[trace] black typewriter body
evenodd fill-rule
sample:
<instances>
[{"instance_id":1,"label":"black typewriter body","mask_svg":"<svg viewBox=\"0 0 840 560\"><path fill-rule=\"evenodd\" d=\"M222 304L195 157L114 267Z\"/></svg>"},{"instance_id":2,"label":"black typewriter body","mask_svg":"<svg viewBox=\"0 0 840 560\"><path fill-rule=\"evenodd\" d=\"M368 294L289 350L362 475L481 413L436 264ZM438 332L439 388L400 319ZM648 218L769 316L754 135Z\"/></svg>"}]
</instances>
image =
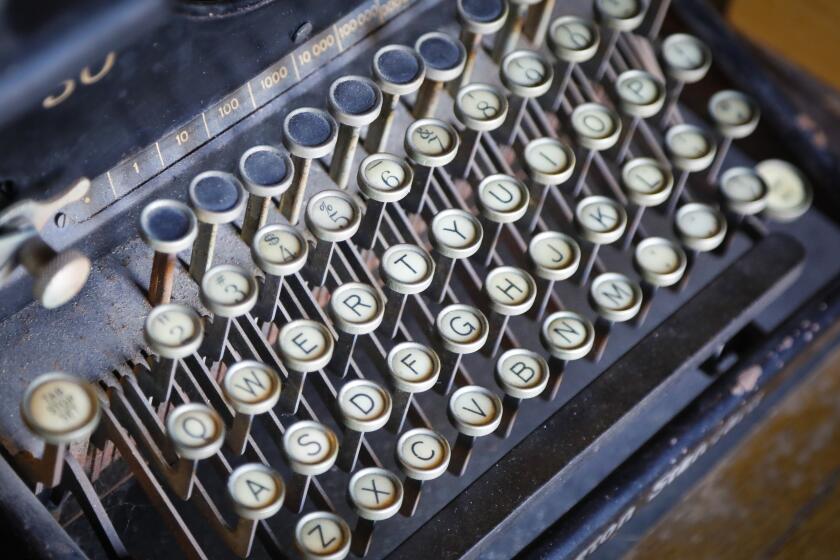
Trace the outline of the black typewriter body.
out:
<instances>
[{"instance_id":1,"label":"black typewriter body","mask_svg":"<svg viewBox=\"0 0 840 560\"><path fill-rule=\"evenodd\" d=\"M370 77L373 55L386 44L413 46L418 37L433 30L464 39L455 0L250 1L113 3L109 29L122 29L104 44L88 45L48 83L26 82L28 98L10 98L0 134L0 211L21 199L48 199L83 175L92 181L84 198L61 209L39 232L50 247L79 249L93 264L82 292L64 306L47 310L32 299L33 279L19 266L0 287L0 444L0 507L11 540L26 558L236 558L213 523L238 524L225 489L230 471L245 463L264 463L282 476L288 497L297 478L283 449L282 434L299 420L318 420L338 435L339 446L350 438L335 399L348 380L369 379L396 395L385 358L396 343L412 340L440 349L434 318L446 304L465 303L493 316L483 285L493 269L505 265L532 271L527 249L532 233L517 223L502 226L492 262L478 256L457 260L443 304L423 294L408 296L395 339L380 329L357 338L346 378L321 367L307 374L300 405L294 416L278 408L254 417L244 454L223 449L197 463L193 498L181 499L158 470L149 448L157 446L172 466L178 458L167 446L165 420L175 406L189 401L217 408L230 433L233 413L220 388L226 370L242 360L258 360L278 370L285 388L289 368L277 347L278 329L296 319L321 321L340 344L328 294L353 281L384 289L380 261L388 246L411 242L432 253L431 222L443 209L458 208L478 217L477 186L486 175L505 174L519 179L535 193L522 153L527 143L541 137L558 138L576 152L578 169L588 157L569 122L572 109L590 101L617 108L613 80L627 69L643 69L663 79L660 51L663 37L679 32L695 34L710 47L714 63L703 81L686 84L668 127L658 114L640 121L629 154L669 163L663 137L670 126L687 122L715 135L705 104L717 90L739 89L757 101L763 116L755 133L733 142L722 170L774 159L790 161L813 192L814 204L796 220L726 213L730 230L718 248L692 253L684 286L644 291L645 318L623 322L600 321L587 288L572 278L555 282L545 315L567 308L591 319L602 354L561 362L547 350L533 309L508 319L498 354L466 353L456 367L455 388L477 385L503 395L494 374L499 353L521 347L546 357L552 378L562 377L556 396L521 399L510 431L475 438L467 470L425 482L416 512L377 521L367 558L611 558L627 548L616 535L643 530L689 482L693 459L720 447L821 358L837 337L839 216L832 188L839 167L789 116L793 108L702 0L652 2L640 27L619 35L602 80L593 79L602 52L573 69L563 105L555 111L528 100L512 146L483 132L466 181L436 167L420 214L393 202L386 206L372 251L350 241L335 242L321 288L302 271L284 278L271 328L247 313L232 320L216 360L199 350L176 360L169 405L149 404L150 370L159 358L144 339L153 252L140 236L141 211L156 199L189 202L188 186L199 173L212 170L238 175L241 154L255 145L285 147L283 120L298 107L326 108L330 83L347 74ZM103 411L98 426L86 440L70 445L59 463L60 484L36 484L20 464L25 454L40 455L46 446L19 414L24 391L39 375L58 370L89 381ZM357 512L347 490L351 474L335 466L312 478L302 513L282 509L257 523L249 558L301 558L295 526L304 513L334 512L357 532ZM39 56L48 56L107 8L91 0L37 25L68 32L20 36L31 56L9 50L37 75ZM439 387L415 394L403 428L432 428L455 448L463 444ZM584 188L618 201L632 220L634 208L619 184L621 169L612 148L594 154ZM381 467L405 479L395 452L398 434L384 428L365 433L355 469ZM241 235L242 216L217 228L213 264L232 264L263 277ZM563 204L576 206L570 190L578 171L563 185L551 187L537 229L580 237ZM212 317L189 270L191 249L177 253L172 300ZM610 271L640 281L631 247L622 249L622 240L601 246L591 277ZM516 102L502 84L492 33L478 40L471 80L500 87ZM406 94L396 104L386 151L405 159L405 131L412 125L416 94ZM701 170L688 176L684 200L724 208L719 190ZM637 236L677 239L671 215L648 207ZM332 154L312 160L305 198L337 186L329 171ZM531 7L550 6L553 15L593 19L592 0L560 0ZM559 82L566 67L543 40L535 47L526 21L518 47L543 53ZM466 129L454 116L452 89L444 85L434 115L461 133ZM362 204L356 173L367 151L363 126L347 189ZM667 11L662 31L649 39L661 3ZM302 219L297 225L314 254L317 240ZM288 223L273 200L267 223ZM594 243L580 240L581 261L587 261ZM10 63L1 81L16 77Z\"/></svg>"}]
</instances>

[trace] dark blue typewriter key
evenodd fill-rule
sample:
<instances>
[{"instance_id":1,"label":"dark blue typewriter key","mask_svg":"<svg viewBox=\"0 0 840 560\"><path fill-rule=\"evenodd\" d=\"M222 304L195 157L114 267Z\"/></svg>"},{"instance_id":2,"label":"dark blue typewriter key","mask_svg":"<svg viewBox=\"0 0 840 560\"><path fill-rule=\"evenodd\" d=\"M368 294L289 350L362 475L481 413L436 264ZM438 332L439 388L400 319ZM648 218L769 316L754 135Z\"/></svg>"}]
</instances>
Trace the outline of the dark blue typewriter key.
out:
<instances>
[{"instance_id":1,"label":"dark blue typewriter key","mask_svg":"<svg viewBox=\"0 0 840 560\"><path fill-rule=\"evenodd\" d=\"M508 4L506 0L457 0L457 16L461 26L460 40L465 47L467 56L461 78L452 82L452 94L456 93L458 89L469 83L476 58L483 36L495 34L503 25L508 13Z\"/></svg>"},{"instance_id":2,"label":"dark blue typewriter key","mask_svg":"<svg viewBox=\"0 0 840 560\"><path fill-rule=\"evenodd\" d=\"M254 146L246 151L241 157L239 163L239 173L245 188L249 195L241 232L242 239L249 245L252 241L255 233L266 224L271 199L280 196L290 187L294 173L294 166L289 155L271 146Z\"/></svg>"},{"instance_id":3,"label":"dark blue typewriter key","mask_svg":"<svg viewBox=\"0 0 840 560\"><path fill-rule=\"evenodd\" d=\"M418 119L430 117L434 117L444 83L457 79L463 71L466 61L466 51L463 44L456 39L444 33L438 32L430 32L419 37L415 44L415 49L425 61L426 73L425 79L418 92L414 107L413 115Z\"/></svg>"},{"instance_id":4,"label":"dark blue typewriter key","mask_svg":"<svg viewBox=\"0 0 840 560\"><path fill-rule=\"evenodd\" d=\"M158 200L147 205L140 214L140 233L143 240L154 252L148 295L151 305L157 305L170 302L171 297L177 253L187 249L197 237L198 223L195 215L189 207L180 202L172 200Z\"/></svg>"},{"instance_id":5,"label":"dark blue typewriter key","mask_svg":"<svg viewBox=\"0 0 840 560\"><path fill-rule=\"evenodd\" d=\"M370 79L357 76L345 76L334 81L329 89L328 102L330 111L340 125L335 149L330 166L330 175L340 188L346 188L347 186L360 134L360 128L371 124L378 116L382 108L383 98L379 87Z\"/></svg>"}]
</instances>

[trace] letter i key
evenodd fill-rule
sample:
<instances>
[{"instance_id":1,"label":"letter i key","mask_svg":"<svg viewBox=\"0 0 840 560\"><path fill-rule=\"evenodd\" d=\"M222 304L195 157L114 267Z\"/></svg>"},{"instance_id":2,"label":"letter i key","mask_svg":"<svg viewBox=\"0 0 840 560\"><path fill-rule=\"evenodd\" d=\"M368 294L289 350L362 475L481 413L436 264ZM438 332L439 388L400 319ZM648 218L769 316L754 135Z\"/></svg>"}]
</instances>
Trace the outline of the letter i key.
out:
<instances>
[{"instance_id":1,"label":"letter i key","mask_svg":"<svg viewBox=\"0 0 840 560\"><path fill-rule=\"evenodd\" d=\"M320 475L330 470L335 463L339 448L337 438L333 431L318 422L306 420L297 422L288 427L283 436L283 449L290 466L294 474L288 488L286 505L291 512L298 513L302 511L305 504L311 477Z\"/></svg>"},{"instance_id":2,"label":"letter i key","mask_svg":"<svg viewBox=\"0 0 840 560\"><path fill-rule=\"evenodd\" d=\"M497 361L495 371L496 381L505 394L503 400L503 415L498 434L506 439L511 433L522 400L534 398L540 395L546 388L550 379L548 365L543 357L529 350L523 349L511 349L502 354Z\"/></svg>"},{"instance_id":3,"label":"letter i key","mask_svg":"<svg viewBox=\"0 0 840 560\"><path fill-rule=\"evenodd\" d=\"M397 441L396 450L396 456L398 464L406 476L404 483L404 496L401 511L402 516L413 517L419 503L422 487L425 482L438 478L445 473L449 464L451 453L448 441L440 434L427 428L416 428L403 433Z\"/></svg>"},{"instance_id":4,"label":"letter i key","mask_svg":"<svg viewBox=\"0 0 840 560\"><path fill-rule=\"evenodd\" d=\"M345 430L337 462L339 468L347 472L353 472L364 437L365 433L376 431L383 427L388 421L392 412L392 400L390 394L384 389L375 383L365 379L357 379L348 382L340 389L336 397L340 414Z\"/></svg>"},{"instance_id":5,"label":"letter i key","mask_svg":"<svg viewBox=\"0 0 840 560\"><path fill-rule=\"evenodd\" d=\"M277 351L288 371L288 377L286 383L286 389L281 394L280 400L283 410L288 414L296 414L304 386L306 374L319 370L327 366L332 358L334 344L332 335L325 325L316 321L304 319L298 319L288 323L281 328L276 344Z\"/></svg>"},{"instance_id":6,"label":"letter i key","mask_svg":"<svg viewBox=\"0 0 840 560\"><path fill-rule=\"evenodd\" d=\"M378 328L382 321L385 308L385 303L380 295L372 285L356 282L352 282L341 285L332 293L329 304L329 310L330 316L339 335L329 369L340 378L345 377L349 369L358 335L368 335Z\"/></svg>"}]
</instances>

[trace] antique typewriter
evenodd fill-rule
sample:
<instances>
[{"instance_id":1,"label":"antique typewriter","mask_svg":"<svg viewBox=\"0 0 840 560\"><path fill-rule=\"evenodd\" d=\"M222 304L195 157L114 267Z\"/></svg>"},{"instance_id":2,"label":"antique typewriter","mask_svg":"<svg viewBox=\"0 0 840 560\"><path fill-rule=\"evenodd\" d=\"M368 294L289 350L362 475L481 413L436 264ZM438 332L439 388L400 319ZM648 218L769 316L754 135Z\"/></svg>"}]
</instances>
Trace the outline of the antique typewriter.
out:
<instances>
[{"instance_id":1,"label":"antique typewriter","mask_svg":"<svg viewBox=\"0 0 840 560\"><path fill-rule=\"evenodd\" d=\"M284 0L137 0L28 3L1 1L0 155L0 509L6 550L13 558L476 558L615 557L629 545L625 533L645 526L677 498L692 466L799 379L837 337L837 166L751 52L703 0Z\"/></svg>"}]
</instances>

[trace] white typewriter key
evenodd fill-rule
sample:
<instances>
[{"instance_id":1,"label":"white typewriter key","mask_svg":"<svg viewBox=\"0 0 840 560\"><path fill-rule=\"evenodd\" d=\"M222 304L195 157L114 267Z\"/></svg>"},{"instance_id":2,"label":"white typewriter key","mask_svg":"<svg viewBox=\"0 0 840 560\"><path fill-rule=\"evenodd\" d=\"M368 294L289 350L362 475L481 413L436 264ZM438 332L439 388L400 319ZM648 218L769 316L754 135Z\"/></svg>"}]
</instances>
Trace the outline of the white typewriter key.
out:
<instances>
[{"instance_id":1,"label":"white typewriter key","mask_svg":"<svg viewBox=\"0 0 840 560\"><path fill-rule=\"evenodd\" d=\"M350 472L354 470L365 433L372 432L380 429L386 425L392 413L392 400L388 391L371 381L364 379L357 379L348 382L340 389L336 397L340 414L345 430L344 438L341 443L337 464L343 471Z\"/></svg>"},{"instance_id":2,"label":"white typewriter key","mask_svg":"<svg viewBox=\"0 0 840 560\"><path fill-rule=\"evenodd\" d=\"M386 303L378 291L371 285L357 282L343 283L332 292L329 304L329 313L335 327L339 334L330 366L330 370L340 377L345 377L350 367L354 348L358 336L370 334L379 327L382 322Z\"/></svg>"},{"instance_id":3,"label":"white typewriter key","mask_svg":"<svg viewBox=\"0 0 840 560\"><path fill-rule=\"evenodd\" d=\"M153 307L144 324L144 340L153 352L158 356L150 371L151 387L150 394L155 404L168 402L174 377L180 360L196 352L201 345L204 335L203 322L197 312L191 308L180 304L165 304Z\"/></svg>"},{"instance_id":4,"label":"white typewriter key","mask_svg":"<svg viewBox=\"0 0 840 560\"><path fill-rule=\"evenodd\" d=\"M258 289L255 277L243 268L233 265L218 265L208 270L201 283L200 297L203 305L214 315L199 351L201 355L210 358L212 364L221 361L224 355L227 338L232 320L249 312L255 306L258 295Z\"/></svg>"},{"instance_id":5,"label":"white typewriter key","mask_svg":"<svg viewBox=\"0 0 840 560\"><path fill-rule=\"evenodd\" d=\"M527 226L527 231L532 232L537 228L550 188L564 184L573 174L576 163L576 158L573 150L559 140L545 137L533 140L525 147L524 154L525 166L530 180L531 192L531 201L534 203ZM560 200L567 218L571 218L571 211L568 207L564 198L561 193Z\"/></svg>"},{"instance_id":6,"label":"white typewriter key","mask_svg":"<svg viewBox=\"0 0 840 560\"><path fill-rule=\"evenodd\" d=\"M554 75L553 67L546 57L536 51L526 50L515 50L505 56L500 65L500 73L501 83L512 93L511 107L501 132L501 142L507 145L513 146L519 132L530 99L534 99L544 94L550 89Z\"/></svg>"},{"instance_id":7,"label":"white typewriter key","mask_svg":"<svg viewBox=\"0 0 840 560\"><path fill-rule=\"evenodd\" d=\"M674 225L675 232L683 245L688 249L687 256L688 262L687 267L679 286L682 290L687 284L697 253L714 251L723 243L726 237L728 228L725 216L717 209L707 205L698 203L691 203L683 206L676 213Z\"/></svg>"},{"instance_id":8,"label":"white typewriter key","mask_svg":"<svg viewBox=\"0 0 840 560\"><path fill-rule=\"evenodd\" d=\"M44 484L47 488L53 488L60 483L63 470L65 453L68 444L85 441L96 429L99 423L101 413L99 400L92 386L83 379L60 372L53 372L38 376L28 386L21 402L20 411L25 425L33 434L45 443L43 454L24 467L31 482Z\"/></svg>"},{"instance_id":9,"label":"white typewriter key","mask_svg":"<svg viewBox=\"0 0 840 560\"><path fill-rule=\"evenodd\" d=\"M414 171L405 159L386 153L378 153L367 156L361 163L359 167L357 180L360 192L364 195L366 202L365 212L354 240L360 247L371 250L374 248L378 232L387 203L398 202L407 196L413 183Z\"/></svg>"},{"instance_id":10,"label":"white typewriter key","mask_svg":"<svg viewBox=\"0 0 840 560\"><path fill-rule=\"evenodd\" d=\"M297 229L287 225L276 224L265 226L256 232L251 243L251 256L253 261L263 272L265 276L259 290L258 300L252 313L255 318L265 322L273 321L276 311L277 302L282 288L284 277L296 274L303 268L307 260L309 247L307 241Z\"/></svg>"},{"instance_id":11,"label":"white typewriter key","mask_svg":"<svg viewBox=\"0 0 840 560\"><path fill-rule=\"evenodd\" d=\"M326 367L331 362L334 346L333 336L324 324L312 320L298 319L290 322L283 326L279 332L276 344L276 348L288 372L286 387L281 395L281 404L284 411L289 414L296 414L304 386L306 374Z\"/></svg>"},{"instance_id":12,"label":"white typewriter key","mask_svg":"<svg viewBox=\"0 0 840 560\"><path fill-rule=\"evenodd\" d=\"M505 55L517 48L522 32L525 18L529 7L540 2L542 0L508 0L509 10L502 28L496 36L492 53L492 58L497 64L501 62Z\"/></svg>"},{"instance_id":13,"label":"white typewriter key","mask_svg":"<svg viewBox=\"0 0 840 560\"><path fill-rule=\"evenodd\" d=\"M579 283L585 286L588 281L596 262L600 247L618 241L624 234L627 224L627 216L623 206L611 198L600 196L591 196L583 199L579 202L575 210L575 225L581 236L593 245L581 271Z\"/></svg>"},{"instance_id":14,"label":"white typewriter key","mask_svg":"<svg viewBox=\"0 0 840 560\"><path fill-rule=\"evenodd\" d=\"M732 90L724 90L713 95L709 101L708 110L718 132L723 138L715 159L709 171L708 180L709 184L715 184L731 147L733 140L745 138L753 133L759 124L760 116L760 109L753 99L743 93Z\"/></svg>"},{"instance_id":15,"label":"white typewriter key","mask_svg":"<svg viewBox=\"0 0 840 560\"><path fill-rule=\"evenodd\" d=\"M438 386L440 393L445 395L449 393L455 380L462 356L479 351L486 343L489 332L489 324L484 314L477 308L462 304L454 304L444 308L438 313L435 323L437 338L441 348L441 375Z\"/></svg>"},{"instance_id":16,"label":"white typewriter key","mask_svg":"<svg viewBox=\"0 0 840 560\"><path fill-rule=\"evenodd\" d=\"M555 398L561 384L567 362L585 358L592 350L595 340L595 330L591 322L583 316L577 313L569 311L558 311L548 316L542 324L540 334L541 342L550 355L549 363L550 377L547 389L543 393L543 399L550 401Z\"/></svg>"},{"instance_id":17,"label":"white typewriter key","mask_svg":"<svg viewBox=\"0 0 840 560\"><path fill-rule=\"evenodd\" d=\"M530 310L536 298L537 290L536 283L532 276L525 271L516 267L502 266L491 270L484 279L483 290L488 300L492 311L489 323L490 331L488 335L490 344L486 349L487 356L494 357L500 346L508 324L510 317L524 314Z\"/></svg>"},{"instance_id":18,"label":"white typewriter key","mask_svg":"<svg viewBox=\"0 0 840 560\"><path fill-rule=\"evenodd\" d=\"M550 103L545 107L556 112L560 110L568 86L572 78L575 66L588 61L594 57L600 45L600 33L593 22L574 16L562 16L554 20L551 24L548 31L548 43L551 50L558 60L565 62L565 67L562 77L552 90L547 99Z\"/></svg>"},{"instance_id":19,"label":"white typewriter key","mask_svg":"<svg viewBox=\"0 0 840 560\"><path fill-rule=\"evenodd\" d=\"M235 454L243 455L246 446L254 416L265 413L273 409L280 397L282 385L278 373L270 367L262 363L251 360L245 360L234 364L227 369L221 385L224 396L235 412L234 420L228 435L228 446Z\"/></svg>"},{"instance_id":20,"label":"white typewriter key","mask_svg":"<svg viewBox=\"0 0 840 560\"><path fill-rule=\"evenodd\" d=\"M482 217L485 223L484 227L491 233L484 238L482 250L484 266L488 266L496 253L496 247L504 224L511 224L522 218L528 210L530 200L530 196L527 188L523 183L511 176L500 174L486 176L479 184L477 190L477 202Z\"/></svg>"},{"instance_id":21,"label":"white typewriter key","mask_svg":"<svg viewBox=\"0 0 840 560\"><path fill-rule=\"evenodd\" d=\"M210 458L221 450L225 437L225 427L223 421L217 411L210 407L200 403L186 403L176 407L170 412L165 421L166 431L172 449L179 458L173 481L173 489L178 496L185 500L190 498L194 484L198 462Z\"/></svg>"},{"instance_id":22,"label":"white typewriter key","mask_svg":"<svg viewBox=\"0 0 840 560\"><path fill-rule=\"evenodd\" d=\"M478 150L483 133L498 129L506 120L508 113L508 102L504 93L497 87L481 83L475 83L464 86L455 93L454 115L465 126L465 130L462 134L462 147L450 167L450 173L455 177L467 179Z\"/></svg>"},{"instance_id":23,"label":"white typewriter key","mask_svg":"<svg viewBox=\"0 0 840 560\"><path fill-rule=\"evenodd\" d=\"M388 248L382 256L380 262L380 273L385 285L384 287L388 304L385 309L382 325L383 329L387 336L395 338L398 332L408 296L425 291L431 284L435 270L435 264L428 252L419 246L411 244L397 244Z\"/></svg>"},{"instance_id":24,"label":"white typewriter key","mask_svg":"<svg viewBox=\"0 0 840 560\"><path fill-rule=\"evenodd\" d=\"M328 112L314 108L300 108L290 112L283 121L284 145L292 156L294 174L291 187L284 193L281 202L281 211L291 225L297 225L305 197L307 185L313 159L323 158L333 152L337 141L338 125L335 120Z\"/></svg>"},{"instance_id":25,"label":"white typewriter key","mask_svg":"<svg viewBox=\"0 0 840 560\"><path fill-rule=\"evenodd\" d=\"M281 475L274 470L260 463L248 463L239 466L229 474L227 485L227 494L240 521L234 530L226 529L230 535L228 545L241 558L247 558L250 554L259 521L267 519L278 513L282 507L285 496L285 486Z\"/></svg>"},{"instance_id":26,"label":"white typewriter key","mask_svg":"<svg viewBox=\"0 0 840 560\"><path fill-rule=\"evenodd\" d=\"M743 167L733 167L724 172L720 179L719 189L732 224L724 245L728 244L734 236L734 230L738 228L746 216L752 216L762 213L766 208L769 195L769 190L767 185L761 177L753 168Z\"/></svg>"},{"instance_id":27,"label":"white typewriter key","mask_svg":"<svg viewBox=\"0 0 840 560\"><path fill-rule=\"evenodd\" d=\"M636 325L642 325L650 309L656 290L661 287L668 287L678 284L686 272L688 261L686 254L679 245L669 239L658 237L652 237L641 240L634 250L634 268L642 279L643 304L636 318Z\"/></svg>"},{"instance_id":28,"label":"white typewriter key","mask_svg":"<svg viewBox=\"0 0 840 560\"><path fill-rule=\"evenodd\" d=\"M193 244L189 270L194 279L200 283L204 274L212 265L218 225L232 222L241 214L247 199L244 188L236 177L228 173L213 171L209 171L198 174L191 182L188 191L189 202L199 222L197 235Z\"/></svg>"},{"instance_id":29,"label":"white typewriter key","mask_svg":"<svg viewBox=\"0 0 840 560\"><path fill-rule=\"evenodd\" d=\"M191 246L196 238L198 229L198 223L194 213L186 204L173 200L157 200L145 206L140 215L140 233L143 240L154 252L148 296L152 306L169 303L172 291L177 254Z\"/></svg>"},{"instance_id":30,"label":"white typewriter key","mask_svg":"<svg viewBox=\"0 0 840 560\"><path fill-rule=\"evenodd\" d=\"M599 316L596 322L595 329L596 337L593 357L596 362L600 359L606 347L607 339L613 323L618 322L626 322L635 318L640 311L643 300L643 294L640 285L622 274L613 273L605 273L594 278L589 291L589 297L590 303Z\"/></svg>"},{"instance_id":31,"label":"white typewriter key","mask_svg":"<svg viewBox=\"0 0 840 560\"><path fill-rule=\"evenodd\" d=\"M476 438L491 434L499 427L503 414L503 405L501 399L493 392L483 387L474 385L463 387L454 392L450 398L447 409L449 420L458 431L458 435L454 444L449 469L450 473L460 477L465 473Z\"/></svg>"},{"instance_id":32,"label":"white typewriter key","mask_svg":"<svg viewBox=\"0 0 840 560\"><path fill-rule=\"evenodd\" d=\"M328 94L329 110L340 126L330 167L330 175L340 189L346 188L348 183L360 135L360 129L372 123L378 116L382 108L383 101L382 92L374 81L368 78L357 76L344 76L336 80L331 84Z\"/></svg>"},{"instance_id":33,"label":"white typewriter key","mask_svg":"<svg viewBox=\"0 0 840 560\"><path fill-rule=\"evenodd\" d=\"M345 191L332 189L319 192L311 197L307 203L305 215L306 226L318 241L314 249L308 266L305 272L308 280L317 286L323 286L328 278L331 261L336 243L346 241L353 237L359 229L361 220L361 211L352 196Z\"/></svg>"},{"instance_id":34,"label":"white typewriter key","mask_svg":"<svg viewBox=\"0 0 840 560\"><path fill-rule=\"evenodd\" d=\"M418 214L422 211L435 168L444 166L453 161L459 149L460 139L456 130L450 125L438 119L420 119L411 124L406 131L404 142L404 148L411 161L415 163L414 176L410 192L403 200L403 204L407 210Z\"/></svg>"},{"instance_id":35,"label":"white typewriter key","mask_svg":"<svg viewBox=\"0 0 840 560\"><path fill-rule=\"evenodd\" d=\"M392 433L400 433L414 394L424 392L430 389L437 383L441 368L440 360L436 352L427 346L414 342L404 342L397 345L389 351L386 360L390 379L394 389L393 400L393 409L387 427Z\"/></svg>"},{"instance_id":36,"label":"white typewriter key","mask_svg":"<svg viewBox=\"0 0 840 560\"><path fill-rule=\"evenodd\" d=\"M672 217L681 199L691 173L701 172L707 169L713 161L717 150L715 140L704 130L696 126L687 124L681 124L670 128L665 134L665 150L674 167L680 172L666 210L666 214L668 218Z\"/></svg>"},{"instance_id":37,"label":"white typewriter key","mask_svg":"<svg viewBox=\"0 0 840 560\"><path fill-rule=\"evenodd\" d=\"M483 36L494 34L502 28L509 12L509 6L507 0L458 0L456 7L458 20L461 26L460 40L465 47L467 56L464 69L459 80L452 83L458 86L453 93L469 82L480 47Z\"/></svg>"},{"instance_id":38,"label":"white typewriter key","mask_svg":"<svg viewBox=\"0 0 840 560\"><path fill-rule=\"evenodd\" d=\"M272 198L279 197L290 187L294 173L294 165L288 154L272 146L260 145L251 148L244 152L239 161L239 175L249 196L245 211L241 233L241 237L246 244L251 244L255 233L266 224Z\"/></svg>"},{"instance_id":39,"label":"white typewriter key","mask_svg":"<svg viewBox=\"0 0 840 560\"><path fill-rule=\"evenodd\" d=\"M710 69L712 62L712 52L702 41L691 35L679 33L671 35L664 39L661 46L661 56L665 73L672 83L670 91L668 95L669 99L662 115L663 124L667 123L677 104L681 93L685 85L695 83L703 79Z\"/></svg>"},{"instance_id":40,"label":"white typewriter key","mask_svg":"<svg viewBox=\"0 0 840 560\"><path fill-rule=\"evenodd\" d=\"M645 18L648 6L646 0L595 0L593 6L596 20L608 30L608 35L605 43L601 60L595 74L595 79L600 80L605 74L621 33L634 31L641 25Z\"/></svg>"},{"instance_id":41,"label":"white typewriter key","mask_svg":"<svg viewBox=\"0 0 840 560\"><path fill-rule=\"evenodd\" d=\"M572 277L578 270L581 258L581 250L576 240L565 234L554 231L547 231L534 236L529 243L528 250L528 255L532 271L537 277L539 301L535 317L537 321L541 320L548 306L554 287L555 282L562 281Z\"/></svg>"},{"instance_id":42,"label":"white typewriter key","mask_svg":"<svg viewBox=\"0 0 840 560\"><path fill-rule=\"evenodd\" d=\"M435 31L427 33L418 38L415 44L415 49L423 59L426 68L425 79L419 89L416 97L413 114L416 119L430 118L435 116L441 92L446 83L458 79L461 75L466 64L467 54L464 45L458 40L445 33Z\"/></svg>"},{"instance_id":43,"label":"white typewriter key","mask_svg":"<svg viewBox=\"0 0 840 560\"><path fill-rule=\"evenodd\" d=\"M372 538L375 522L387 520L397 514L401 507L403 498L403 490L402 483L398 477L389 471L382 468L373 467L360 470L352 476L348 484L348 495L349 503L358 516L357 524L353 532L351 550L355 555L361 558L367 555Z\"/></svg>"},{"instance_id":44,"label":"white typewriter key","mask_svg":"<svg viewBox=\"0 0 840 560\"><path fill-rule=\"evenodd\" d=\"M451 450L448 442L444 436L432 430L424 428L417 428L408 431L401 435L397 442L396 449L396 458L399 465L406 477L404 484L404 497L400 513L408 518L413 516L419 503L423 483L438 478L446 472L451 456Z\"/></svg>"},{"instance_id":45,"label":"white typewriter key","mask_svg":"<svg viewBox=\"0 0 840 560\"><path fill-rule=\"evenodd\" d=\"M549 382L549 366L543 357L529 350L523 349L511 349L502 354L497 361L495 371L496 382L504 392L503 405L503 415L499 430L500 435L505 438L509 436L513 428L522 400L535 398L542 394Z\"/></svg>"},{"instance_id":46,"label":"white typewriter key","mask_svg":"<svg viewBox=\"0 0 840 560\"><path fill-rule=\"evenodd\" d=\"M587 176L596 153L607 150L615 146L621 135L622 126L620 117L614 110L597 103L586 103L576 107L573 111L571 117L571 122L577 141L586 150L586 155L578 174L572 196L576 199L584 189Z\"/></svg>"},{"instance_id":47,"label":"white typewriter key","mask_svg":"<svg viewBox=\"0 0 840 560\"><path fill-rule=\"evenodd\" d=\"M628 154L635 133L641 120L650 118L660 112L664 105L666 98L665 86L658 78L647 72L639 70L628 70L616 77L615 88L619 107L622 113L631 119L629 126L627 126L616 156L616 161L620 163L624 161Z\"/></svg>"},{"instance_id":48,"label":"white typewriter key","mask_svg":"<svg viewBox=\"0 0 840 560\"><path fill-rule=\"evenodd\" d=\"M332 430L318 422L306 420L297 422L288 427L283 436L283 449L289 464L295 476L288 488L286 506L294 513L300 513L305 505L309 485L312 476L318 476L330 470L335 463L339 449L338 439Z\"/></svg>"},{"instance_id":49,"label":"white typewriter key","mask_svg":"<svg viewBox=\"0 0 840 560\"><path fill-rule=\"evenodd\" d=\"M433 248L437 254L434 275L431 286L431 297L433 301L440 302L444 301L455 264L458 259L469 258L477 252L483 240L483 228L479 220L471 214L463 210L457 209L448 209L437 213L432 220L430 235Z\"/></svg>"},{"instance_id":50,"label":"white typewriter key","mask_svg":"<svg viewBox=\"0 0 840 560\"><path fill-rule=\"evenodd\" d=\"M775 159L770 159L761 162L755 167L756 171L766 184L769 189L765 214L768 218L781 222L789 222L797 219L809 210L813 201L813 190L808 180L801 171L786 161Z\"/></svg>"},{"instance_id":51,"label":"white typewriter key","mask_svg":"<svg viewBox=\"0 0 840 560\"><path fill-rule=\"evenodd\" d=\"M660 205L669 199L674 185L674 179L670 169L653 158L635 158L630 160L622 167L621 176L621 183L627 197L636 206L626 231L622 249L625 250L631 246L642 220L646 208Z\"/></svg>"},{"instance_id":52,"label":"white typewriter key","mask_svg":"<svg viewBox=\"0 0 840 560\"><path fill-rule=\"evenodd\" d=\"M342 518L332 512L316 511L301 517L296 524L295 533L295 545L304 560L343 560L349 553L352 536L350 528Z\"/></svg>"},{"instance_id":53,"label":"white typewriter key","mask_svg":"<svg viewBox=\"0 0 840 560\"><path fill-rule=\"evenodd\" d=\"M379 49L374 55L372 67L374 78L383 95L383 106L378 117L369 126L364 146L368 153L379 153L386 152L388 147L388 139L394 116L400 97L413 93L420 87L424 80L426 68L422 57L412 48L401 45L388 45Z\"/></svg>"}]
</instances>

